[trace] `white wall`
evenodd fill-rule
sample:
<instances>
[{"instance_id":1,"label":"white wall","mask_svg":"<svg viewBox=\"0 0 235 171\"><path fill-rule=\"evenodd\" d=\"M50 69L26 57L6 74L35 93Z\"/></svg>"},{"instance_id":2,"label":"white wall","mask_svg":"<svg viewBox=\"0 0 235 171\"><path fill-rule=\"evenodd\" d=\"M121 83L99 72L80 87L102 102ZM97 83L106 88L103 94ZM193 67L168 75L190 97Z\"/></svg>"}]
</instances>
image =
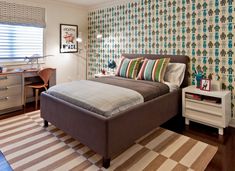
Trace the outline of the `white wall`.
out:
<instances>
[{"instance_id":1,"label":"white wall","mask_svg":"<svg viewBox=\"0 0 235 171\"><path fill-rule=\"evenodd\" d=\"M59 52L59 48L60 44L59 35L60 30L59 29L60 24L69 24L78 25L79 32L82 32L83 38L87 40L88 20L88 9L80 7L75 5L57 2L50 0L6 0L4 1L34 6L42 7L46 8L46 21L47 25L45 29L45 42L44 47L45 51L45 55L55 55L52 57L48 57L46 60L46 66L53 67L57 69L57 83L60 83L78 79L86 79L86 69L85 54L85 50L81 54L75 53L64 54Z\"/></svg>"}]
</instances>

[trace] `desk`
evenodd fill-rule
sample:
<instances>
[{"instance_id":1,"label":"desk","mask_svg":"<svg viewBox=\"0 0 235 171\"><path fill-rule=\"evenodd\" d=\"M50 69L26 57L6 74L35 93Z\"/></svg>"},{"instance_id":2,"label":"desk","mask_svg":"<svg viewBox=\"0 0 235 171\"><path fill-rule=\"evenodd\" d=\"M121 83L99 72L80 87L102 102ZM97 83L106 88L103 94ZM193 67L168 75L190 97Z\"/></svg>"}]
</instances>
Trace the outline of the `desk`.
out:
<instances>
[{"instance_id":1,"label":"desk","mask_svg":"<svg viewBox=\"0 0 235 171\"><path fill-rule=\"evenodd\" d=\"M0 114L2 114L10 112L24 108L23 107L25 98L24 97L24 92L25 83L26 85L28 79L32 82L36 82L39 78L38 74L38 70L11 70L3 73L0 73ZM49 81L49 87L52 86L56 84L56 69L54 69L54 71ZM27 98L27 102L29 99L31 102L33 98Z\"/></svg>"}]
</instances>

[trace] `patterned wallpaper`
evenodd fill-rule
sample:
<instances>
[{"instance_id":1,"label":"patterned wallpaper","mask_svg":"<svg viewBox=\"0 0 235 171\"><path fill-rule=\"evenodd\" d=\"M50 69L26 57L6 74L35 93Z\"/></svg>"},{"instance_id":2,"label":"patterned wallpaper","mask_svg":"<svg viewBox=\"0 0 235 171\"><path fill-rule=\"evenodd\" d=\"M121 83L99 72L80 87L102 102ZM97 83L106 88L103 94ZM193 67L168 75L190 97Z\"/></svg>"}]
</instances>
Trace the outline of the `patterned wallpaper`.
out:
<instances>
[{"instance_id":1,"label":"patterned wallpaper","mask_svg":"<svg viewBox=\"0 0 235 171\"><path fill-rule=\"evenodd\" d=\"M195 69L201 69L210 78L221 81L222 88L231 90L234 96L235 77L234 73L235 63L235 36L235 2L232 0L140 0L138 1L103 9L98 9L90 12L88 18L89 22L88 31L89 46L88 59L88 76L92 76L95 73L100 72L101 67L107 69L107 64L109 59L113 59L117 61L122 53L134 53L167 54L184 54L189 56L191 60L190 67L190 76L191 84L195 84L194 73ZM96 39L97 33L102 33L102 39Z\"/></svg>"}]
</instances>

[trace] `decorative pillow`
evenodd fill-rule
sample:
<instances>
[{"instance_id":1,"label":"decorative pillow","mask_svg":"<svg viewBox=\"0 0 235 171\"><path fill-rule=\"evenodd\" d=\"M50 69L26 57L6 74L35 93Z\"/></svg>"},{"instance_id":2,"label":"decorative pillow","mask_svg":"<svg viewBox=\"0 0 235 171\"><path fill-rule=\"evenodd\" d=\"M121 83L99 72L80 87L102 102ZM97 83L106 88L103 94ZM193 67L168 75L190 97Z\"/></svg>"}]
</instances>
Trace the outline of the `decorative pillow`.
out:
<instances>
[{"instance_id":1,"label":"decorative pillow","mask_svg":"<svg viewBox=\"0 0 235 171\"><path fill-rule=\"evenodd\" d=\"M164 82L163 80L166 69L167 66L170 60L170 58L162 58L155 60L145 59L138 75L137 79L142 80L146 80L160 82Z\"/></svg>"},{"instance_id":2,"label":"decorative pillow","mask_svg":"<svg viewBox=\"0 0 235 171\"><path fill-rule=\"evenodd\" d=\"M180 87L181 83L182 84L184 77L185 73L186 65L182 63L169 63L166 69L165 75L164 77L164 81L166 81L174 84Z\"/></svg>"},{"instance_id":3,"label":"decorative pillow","mask_svg":"<svg viewBox=\"0 0 235 171\"><path fill-rule=\"evenodd\" d=\"M142 58L129 59L124 57L122 57L116 73L116 76L119 76L129 78L135 79L136 78L140 63Z\"/></svg>"}]
</instances>

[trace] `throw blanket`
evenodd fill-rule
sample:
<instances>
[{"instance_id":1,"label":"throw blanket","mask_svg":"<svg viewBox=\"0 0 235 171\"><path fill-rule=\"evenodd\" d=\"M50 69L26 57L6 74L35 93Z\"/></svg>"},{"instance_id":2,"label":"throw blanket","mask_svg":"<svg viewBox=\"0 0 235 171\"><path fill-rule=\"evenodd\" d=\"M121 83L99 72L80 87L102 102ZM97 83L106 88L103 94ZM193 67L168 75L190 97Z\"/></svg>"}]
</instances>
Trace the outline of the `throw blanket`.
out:
<instances>
[{"instance_id":1,"label":"throw blanket","mask_svg":"<svg viewBox=\"0 0 235 171\"><path fill-rule=\"evenodd\" d=\"M80 81L75 81L54 86L50 88L47 92L49 94L68 102L96 113L108 117L110 117L119 112L127 109L133 106L144 102L143 96L139 93L133 90L116 86L111 85L87 80L78 80Z\"/></svg>"}]
</instances>

